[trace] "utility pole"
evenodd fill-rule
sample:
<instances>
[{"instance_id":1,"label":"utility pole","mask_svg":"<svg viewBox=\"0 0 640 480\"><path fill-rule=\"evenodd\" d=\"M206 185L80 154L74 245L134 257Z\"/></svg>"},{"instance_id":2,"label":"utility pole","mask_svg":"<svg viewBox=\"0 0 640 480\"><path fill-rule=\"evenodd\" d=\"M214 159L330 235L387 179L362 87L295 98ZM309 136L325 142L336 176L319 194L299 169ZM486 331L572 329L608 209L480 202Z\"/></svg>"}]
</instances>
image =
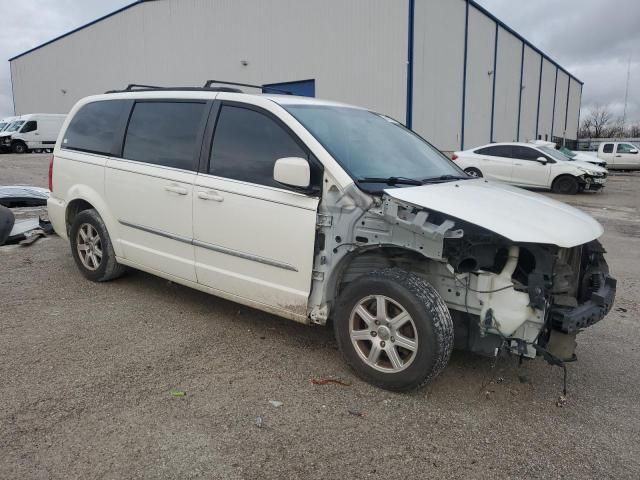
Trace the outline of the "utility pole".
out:
<instances>
[{"instance_id":1,"label":"utility pole","mask_svg":"<svg viewBox=\"0 0 640 480\"><path fill-rule=\"evenodd\" d=\"M626 123L626 118L628 101L628 97L630 81L631 59L631 55L629 58L626 85L624 103L624 107L622 119L622 130L623 130L622 134L624 137L624 131Z\"/></svg>"}]
</instances>

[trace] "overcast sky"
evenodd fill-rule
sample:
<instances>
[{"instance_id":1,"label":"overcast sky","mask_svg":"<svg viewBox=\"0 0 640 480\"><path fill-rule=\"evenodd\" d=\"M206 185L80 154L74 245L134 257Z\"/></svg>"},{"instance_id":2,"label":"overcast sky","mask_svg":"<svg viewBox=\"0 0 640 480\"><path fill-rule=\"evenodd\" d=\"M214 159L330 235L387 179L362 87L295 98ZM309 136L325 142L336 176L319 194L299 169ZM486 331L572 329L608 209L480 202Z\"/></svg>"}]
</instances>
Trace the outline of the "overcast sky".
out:
<instances>
[{"instance_id":1,"label":"overcast sky","mask_svg":"<svg viewBox=\"0 0 640 480\"><path fill-rule=\"evenodd\" d=\"M640 123L640 0L478 0L482 5L549 55L585 83L583 94L583 114L595 105L610 105L616 114L622 115L628 63L631 56L631 84L627 116L630 122ZM132 2L132 0L1 0L3 19L0 29L0 60L9 58ZM12 96L8 61L0 64L0 117L13 114Z\"/></svg>"}]
</instances>

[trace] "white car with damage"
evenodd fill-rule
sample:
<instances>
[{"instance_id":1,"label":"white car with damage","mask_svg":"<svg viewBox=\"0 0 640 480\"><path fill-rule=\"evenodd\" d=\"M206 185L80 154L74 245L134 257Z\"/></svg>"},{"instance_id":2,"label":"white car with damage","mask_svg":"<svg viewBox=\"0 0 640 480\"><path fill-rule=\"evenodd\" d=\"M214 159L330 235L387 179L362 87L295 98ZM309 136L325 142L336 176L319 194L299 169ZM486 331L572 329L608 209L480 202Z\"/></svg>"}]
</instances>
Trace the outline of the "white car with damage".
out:
<instances>
[{"instance_id":1,"label":"white car with damage","mask_svg":"<svg viewBox=\"0 0 640 480\"><path fill-rule=\"evenodd\" d=\"M603 189L606 183L608 173L606 169L590 163L571 160L554 148L543 145L519 142L505 142L490 144L463 151L455 152L452 158L466 173L474 177L482 177L526 188L545 189L562 194L574 194L587 190L597 191Z\"/></svg>"},{"instance_id":2,"label":"white car with damage","mask_svg":"<svg viewBox=\"0 0 640 480\"><path fill-rule=\"evenodd\" d=\"M331 320L343 357L361 378L383 388L399 391L413 389L433 379L448 363L453 346L493 356L500 349L528 358L542 356L556 363L574 359L575 334L604 318L612 306L617 282L610 276L599 239L604 230L593 218L575 208L524 190L468 176L430 144L395 121L360 107L294 96L254 95L214 88L197 89L153 89L117 92L82 99L70 112L54 150L50 170L51 192L47 211L57 233L68 240L78 269L91 281L107 281L122 275L127 267L139 269L206 292L303 323L324 325Z\"/></svg>"}]
</instances>

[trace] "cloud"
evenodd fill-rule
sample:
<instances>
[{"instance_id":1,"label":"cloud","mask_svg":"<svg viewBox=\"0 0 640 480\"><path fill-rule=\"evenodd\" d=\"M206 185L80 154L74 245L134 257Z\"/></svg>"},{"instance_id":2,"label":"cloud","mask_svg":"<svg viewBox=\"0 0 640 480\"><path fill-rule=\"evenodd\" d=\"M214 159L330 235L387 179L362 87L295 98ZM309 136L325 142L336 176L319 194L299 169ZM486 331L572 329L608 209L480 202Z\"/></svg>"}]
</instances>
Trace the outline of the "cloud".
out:
<instances>
[{"instance_id":1,"label":"cloud","mask_svg":"<svg viewBox=\"0 0 640 480\"><path fill-rule=\"evenodd\" d=\"M5 63L0 65L0 118L13 115L13 104L9 64L8 59L119 8L132 2L134 0L2 0L3 23L0 29L0 57Z\"/></svg>"},{"instance_id":2,"label":"cloud","mask_svg":"<svg viewBox=\"0 0 640 480\"><path fill-rule=\"evenodd\" d=\"M621 116L623 112L628 63L631 58L631 80L628 98L627 123L640 123L640 23L640 2L636 0L539 0L532 1L518 0L476 0L482 5L529 40L585 83L583 91L582 111L587 112L597 105L609 105L616 116Z\"/></svg>"}]
</instances>

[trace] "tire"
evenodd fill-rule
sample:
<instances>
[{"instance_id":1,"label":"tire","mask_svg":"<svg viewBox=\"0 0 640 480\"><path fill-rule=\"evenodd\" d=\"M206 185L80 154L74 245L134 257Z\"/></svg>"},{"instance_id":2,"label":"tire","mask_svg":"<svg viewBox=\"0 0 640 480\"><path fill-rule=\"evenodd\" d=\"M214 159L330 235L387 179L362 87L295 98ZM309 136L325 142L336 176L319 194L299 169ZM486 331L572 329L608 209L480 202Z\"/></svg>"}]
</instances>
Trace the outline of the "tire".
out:
<instances>
[{"instance_id":1,"label":"tire","mask_svg":"<svg viewBox=\"0 0 640 480\"><path fill-rule=\"evenodd\" d=\"M121 276L126 271L125 267L117 263L113 246L104 223L98 213L93 208L79 212L76 216L71 227L69 236L72 255L81 273L88 279L95 282L102 282L111 280Z\"/></svg>"},{"instance_id":2,"label":"tire","mask_svg":"<svg viewBox=\"0 0 640 480\"><path fill-rule=\"evenodd\" d=\"M28 150L26 145L22 142L15 142L12 146L12 152L16 154L22 154L27 153Z\"/></svg>"},{"instance_id":3,"label":"tire","mask_svg":"<svg viewBox=\"0 0 640 480\"><path fill-rule=\"evenodd\" d=\"M552 191L559 194L574 195L578 193L580 185L576 177L569 175L562 175L554 180L552 186Z\"/></svg>"},{"instance_id":4,"label":"tire","mask_svg":"<svg viewBox=\"0 0 640 480\"><path fill-rule=\"evenodd\" d=\"M335 334L339 348L346 362L360 378L381 388L394 391L406 391L415 389L427 383L438 375L447 365L452 351L454 337L452 320L448 308L438 293L432 286L416 275L394 268L374 272L361 276L348 285L339 297L333 320ZM378 316L378 307L381 303L385 305L383 314Z\"/></svg>"},{"instance_id":5,"label":"tire","mask_svg":"<svg viewBox=\"0 0 640 480\"><path fill-rule=\"evenodd\" d=\"M477 178L482 178L483 176L482 172L478 169L473 167L469 167L469 168L464 169L464 172L468 174L469 176Z\"/></svg>"}]
</instances>

